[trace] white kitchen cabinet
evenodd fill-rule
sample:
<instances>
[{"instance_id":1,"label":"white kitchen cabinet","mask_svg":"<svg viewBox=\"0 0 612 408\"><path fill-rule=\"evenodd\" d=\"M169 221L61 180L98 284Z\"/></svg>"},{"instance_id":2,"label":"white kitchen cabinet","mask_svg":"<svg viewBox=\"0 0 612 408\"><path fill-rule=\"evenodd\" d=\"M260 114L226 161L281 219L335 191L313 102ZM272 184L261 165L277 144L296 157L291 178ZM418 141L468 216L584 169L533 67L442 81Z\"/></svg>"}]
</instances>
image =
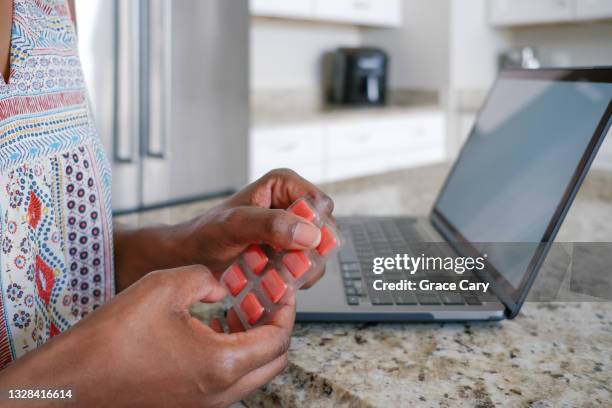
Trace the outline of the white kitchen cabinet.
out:
<instances>
[{"instance_id":1,"label":"white kitchen cabinet","mask_svg":"<svg viewBox=\"0 0 612 408\"><path fill-rule=\"evenodd\" d=\"M440 114L421 113L423 114L392 116L377 120L367 118L359 120L347 121L339 121L330 123L326 126L325 151L327 160L335 160L359 156L386 155L391 152L399 152L409 150L417 146L428 146L437 147L443 135L443 119Z\"/></svg>"},{"instance_id":2,"label":"white kitchen cabinet","mask_svg":"<svg viewBox=\"0 0 612 408\"><path fill-rule=\"evenodd\" d=\"M612 0L576 0L575 7L576 19L581 20L604 19L608 18L612 18Z\"/></svg>"},{"instance_id":3,"label":"white kitchen cabinet","mask_svg":"<svg viewBox=\"0 0 612 408\"><path fill-rule=\"evenodd\" d=\"M290 168L313 182L323 182L323 145L322 141L323 135L322 127L317 124L295 124L284 126L258 127L251 131L250 150L250 180L255 180L269 171L276 168Z\"/></svg>"},{"instance_id":4,"label":"white kitchen cabinet","mask_svg":"<svg viewBox=\"0 0 612 408\"><path fill-rule=\"evenodd\" d=\"M576 22L594 20L612 19L612 0L607 0L490 0L488 4L489 8L488 13L489 23L495 26L514 26L553 23Z\"/></svg>"},{"instance_id":5,"label":"white kitchen cabinet","mask_svg":"<svg viewBox=\"0 0 612 408\"><path fill-rule=\"evenodd\" d=\"M341 22L354 23L364 25L391 26L400 26L402 21L401 14L401 0L315 0L315 18L322 20L327 20Z\"/></svg>"},{"instance_id":6,"label":"white kitchen cabinet","mask_svg":"<svg viewBox=\"0 0 612 408\"><path fill-rule=\"evenodd\" d=\"M325 21L360 25L377 26L400 26L402 21L402 15L401 0L250 0L251 14L256 16L275 17Z\"/></svg>"},{"instance_id":7,"label":"white kitchen cabinet","mask_svg":"<svg viewBox=\"0 0 612 408\"><path fill-rule=\"evenodd\" d=\"M573 0L491 0L488 2L489 8L489 20L491 24L498 26L505 26L522 25L544 23L552 23L572 21L575 15L574 10L575 5Z\"/></svg>"},{"instance_id":8,"label":"white kitchen cabinet","mask_svg":"<svg viewBox=\"0 0 612 408\"><path fill-rule=\"evenodd\" d=\"M289 167L313 182L326 182L396 170L446 160L445 121L443 113L438 111L427 112L390 114L386 113L359 118L349 117L325 118L315 123L257 127L251 131L250 166L250 179L254 180L272 169L280 167Z\"/></svg>"},{"instance_id":9,"label":"white kitchen cabinet","mask_svg":"<svg viewBox=\"0 0 612 408\"><path fill-rule=\"evenodd\" d=\"M331 123L326 126L324 143L325 179L331 181L411 167L444 160L446 156L444 131L445 121L441 112L407 114L399 114L376 120L366 118L359 120Z\"/></svg>"},{"instance_id":10,"label":"white kitchen cabinet","mask_svg":"<svg viewBox=\"0 0 612 408\"><path fill-rule=\"evenodd\" d=\"M314 10L314 0L250 0L250 6L251 14L260 16L277 17L300 18L309 18L313 16Z\"/></svg>"}]
</instances>

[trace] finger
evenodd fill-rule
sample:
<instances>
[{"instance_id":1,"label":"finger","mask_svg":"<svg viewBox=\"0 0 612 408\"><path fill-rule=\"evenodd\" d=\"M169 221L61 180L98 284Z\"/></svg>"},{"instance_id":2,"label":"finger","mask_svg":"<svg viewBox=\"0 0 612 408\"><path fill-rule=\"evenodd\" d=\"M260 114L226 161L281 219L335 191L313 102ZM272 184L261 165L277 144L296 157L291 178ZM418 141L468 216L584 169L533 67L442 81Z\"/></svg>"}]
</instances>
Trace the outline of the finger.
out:
<instances>
[{"instance_id":1,"label":"finger","mask_svg":"<svg viewBox=\"0 0 612 408\"><path fill-rule=\"evenodd\" d=\"M225 347L230 350L233 356L234 372L236 378L240 378L254 370L267 364L288 352L290 340L290 333L287 329L272 325L264 325L245 331L232 333L224 336Z\"/></svg>"},{"instance_id":2,"label":"finger","mask_svg":"<svg viewBox=\"0 0 612 408\"><path fill-rule=\"evenodd\" d=\"M223 325L222 324L220 320L216 318L213 318L209 323L209 327L218 333L224 333Z\"/></svg>"},{"instance_id":3,"label":"finger","mask_svg":"<svg viewBox=\"0 0 612 408\"><path fill-rule=\"evenodd\" d=\"M240 377L245 375L254 370L267 364L281 356L288 351L290 340L295 318L295 305L294 296L292 295L287 298L288 303L283 305L272 317L270 321L266 324L246 331L235 332L227 336L227 341L233 346L233 350L237 371Z\"/></svg>"},{"instance_id":4,"label":"finger","mask_svg":"<svg viewBox=\"0 0 612 408\"><path fill-rule=\"evenodd\" d=\"M290 249L302 249L315 248L321 241L321 232L315 225L298 216L283 210L259 208L260 207L239 207L231 209L223 220L224 233L236 244L245 245L253 243L265 242L275 248Z\"/></svg>"},{"instance_id":5,"label":"finger","mask_svg":"<svg viewBox=\"0 0 612 408\"><path fill-rule=\"evenodd\" d=\"M298 199L305 196L310 197L314 203L317 210L322 213L329 215L332 213L334 206L333 200L326 194L310 182L302 177L294 171L289 169L277 169L263 177L271 180L271 184L270 188L271 194L271 204L272 208L280 208L285 209Z\"/></svg>"},{"instance_id":6,"label":"finger","mask_svg":"<svg viewBox=\"0 0 612 408\"><path fill-rule=\"evenodd\" d=\"M329 214L327 217L329 221L334 227L339 228L339 226L336 218L333 214Z\"/></svg>"},{"instance_id":7,"label":"finger","mask_svg":"<svg viewBox=\"0 0 612 408\"><path fill-rule=\"evenodd\" d=\"M292 331L295 318L295 293L289 293L283 300L285 306L276 311L276 312L268 323L274 325L287 328L287 330ZM237 313L233 307L228 311L227 318L226 317L229 330L229 333L245 332L245 329Z\"/></svg>"},{"instance_id":8,"label":"finger","mask_svg":"<svg viewBox=\"0 0 612 408\"><path fill-rule=\"evenodd\" d=\"M329 215L333 212L334 204L331 198L314 185L300 176L295 171L288 169L277 169L271 171L239 192L229 199L233 206L257 206L263 208L271 208L286 209L295 201L300 198L306 196L312 199L317 210L324 214Z\"/></svg>"},{"instance_id":9,"label":"finger","mask_svg":"<svg viewBox=\"0 0 612 408\"><path fill-rule=\"evenodd\" d=\"M234 308L231 308L228 312L227 318L227 322L229 331L229 333L232 333L241 332L245 330Z\"/></svg>"},{"instance_id":10,"label":"finger","mask_svg":"<svg viewBox=\"0 0 612 408\"><path fill-rule=\"evenodd\" d=\"M231 387L226 391L226 395L231 399L231 403L242 400L258 388L266 384L283 371L287 367L288 361L288 354L286 353L271 362L250 372L241 378Z\"/></svg>"},{"instance_id":11,"label":"finger","mask_svg":"<svg viewBox=\"0 0 612 408\"><path fill-rule=\"evenodd\" d=\"M180 306L186 308L198 301L209 303L215 303L224 299L227 294L225 290L206 267L202 265L193 265L165 271L156 272L162 274L165 280L169 281L168 285L172 291L176 291L172 294L178 298Z\"/></svg>"},{"instance_id":12,"label":"finger","mask_svg":"<svg viewBox=\"0 0 612 408\"><path fill-rule=\"evenodd\" d=\"M267 324L275 326L285 328L290 334L293 330L295 319L296 313L295 292L291 291L282 299L283 305L276 311Z\"/></svg>"},{"instance_id":13,"label":"finger","mask_svg":"<svg viewBox=\"0 0 612 408\"><path fill-rule=\"evenodd\" d=\"M311 287L321 279L325 273L325 266L320 267L316 269L316 270L313 274L313 276L306 281L302 286L300 289L308 289Z\"/></svg>"}]
</instances>

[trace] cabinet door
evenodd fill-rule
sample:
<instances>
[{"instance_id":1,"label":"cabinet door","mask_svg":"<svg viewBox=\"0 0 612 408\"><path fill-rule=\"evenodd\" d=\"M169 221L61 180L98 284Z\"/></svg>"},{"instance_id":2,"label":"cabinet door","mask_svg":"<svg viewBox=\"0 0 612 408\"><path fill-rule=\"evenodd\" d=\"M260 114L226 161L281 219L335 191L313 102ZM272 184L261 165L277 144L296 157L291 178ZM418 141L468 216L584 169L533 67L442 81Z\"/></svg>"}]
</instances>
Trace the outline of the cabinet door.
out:
<instances>
[{"instance_id":1,"label":"cabinet door","mask_svg":"<svg viewBox=\"0 0 612 408\"><path fill-rule=\"evenodd\" d=\"M576 0L576 19L597 19L612 18L612 0Z\"/></svg>"},{"instance_id":2,"label":"cabinet door","mask_svg":"<svg viewBox=\"0 0 612 408\"><path fill-rule=\"evenodd\" d=\"M314 0L250 0L250 6L251 14L260 16L279 17L310 18L312 17L314 9Z\"/></svg>"},{"instance_id":3,"label":"cabinet door","mask_svg":"<svg viewBox=\"0 0 612 408\"><path fill-rule=\"evenodd\" d=\"M444 119L441 113L419 113L419 114L391 116L383 118L367 118L350 121L340 121L328 124L326 130L326 159L335 160L376 155L391 155L418 147L434 147L440 144L444 134Z\"/></svg>"},{"instance_id":4,"label":"cabinet door","mask_svg":"<svg viewBox=\"0 0 612 408\"><path fill-rule=\"evenodd\" d=\"M327 124L324 142L325 180L330 181L412 167L445 159L445 121L442 113L434 112L392 116L381 118L366 118L349 122L343 121Z\"/></svg>"},{"instance_id":5,"label":"cabinet door","mask_svg":"<svg viewBox=\"0 0 612 408\"><path fill-rule=\"evenodd\" d=\"M325 20L353 23L356 24L378 26L401 26L402 16L401 0L315 0L315 18Z\"/></svg>"},{"instance_id":6,"label":"cabinet door","mask_svg":"<svg viewBox=\"0 0 612 408\"><path fill-rule=\"evenodd\" d=\"M492 0L488 2L489 8L489 20L491 24L499 26L526 25L531 24L564 22L573 20L574 16L574 0Z\"/></svg>"},{"instance_id":7,"label":"cabinet door","mask_svg":"<svg viewBox=\"0 0 612 408\"><path fill-rule=\"evenodd\" d=\"M285 126L265 128L257 128L251 131L250 156L250 180L256 179L271 170L277 168L290 168L311 181L316 182L322 181L323 171L322 132L321 126L305 124L306 125Z\"/></svg>"}]
</instances>

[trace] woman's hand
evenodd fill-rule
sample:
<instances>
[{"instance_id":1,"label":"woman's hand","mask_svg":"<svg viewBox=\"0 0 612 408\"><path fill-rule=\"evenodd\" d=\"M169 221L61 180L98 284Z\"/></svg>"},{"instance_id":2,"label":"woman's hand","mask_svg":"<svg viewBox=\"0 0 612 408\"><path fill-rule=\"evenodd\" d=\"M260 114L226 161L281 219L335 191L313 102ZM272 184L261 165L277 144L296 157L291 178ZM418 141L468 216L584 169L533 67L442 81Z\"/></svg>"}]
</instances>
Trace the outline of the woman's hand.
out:
<instances>
[{"instance_id":1,"label":"woman's hand","mask_svg":"<svg viewBox=\"0 0 612 408\"><path fill-rule=\"evenodd\" d=\"M263 242L277 248L286 249L307 249L316 247L320 241L320 231L310 222L284 210L300 197L307 196L312 199L318 211L330 217L333 209L333 201L313 185L290 170L274 170L248 186L209 212L184 225L186 234L185 247L191 254L193 261L207 265L215 275L219 276L240 253L250 244ZM305 286L308 287L319 279L324 270L319 270L315 277Z\"/></svg>"},{"instance_id":2,"label":"woman's hand","mask_svg":"<svg viewBox=\"0 0 612 408\"><path fill-rule=\"evenodd\" d=\"M320 231L309 222L284 210L300 197L307 196L311 198L319 211L331 218L333 201L316 187L290 170L280 169L272 171L234 195L212 210L188 222L173 226L155 227L132 231L119 232L115 233L117 286L120 291L152 269L163 269L192 264L204 264L218 277L231 262L250 244L264 242L283 249L304 249L316 247L320 240ZM320 269L304 287L309 287L321 277L324 271Z\"/></svg>"},{"instance_id":3,"label":"woman's hand","mask_svg":"<svg viewBox=\"0 0 612 408\"><path fill-rule=\"evenodd\" d=\"M225 297L225 292L206 267L196 265L166 271L152 272L69 330L11 364L0 375L0 389L16 388L25 389L71 389L77 406L102 406L111 401L113 406L226 406L243 398L282 371L287 363L287 355L295 314L293 300L281 308L269 324L245 332L223 333L219 322L213 321L210 327L189 315L187 308L196 301L215 302ZM230 329L240 329L233 313L230 318Z\"/></svg>"}]
</instances>

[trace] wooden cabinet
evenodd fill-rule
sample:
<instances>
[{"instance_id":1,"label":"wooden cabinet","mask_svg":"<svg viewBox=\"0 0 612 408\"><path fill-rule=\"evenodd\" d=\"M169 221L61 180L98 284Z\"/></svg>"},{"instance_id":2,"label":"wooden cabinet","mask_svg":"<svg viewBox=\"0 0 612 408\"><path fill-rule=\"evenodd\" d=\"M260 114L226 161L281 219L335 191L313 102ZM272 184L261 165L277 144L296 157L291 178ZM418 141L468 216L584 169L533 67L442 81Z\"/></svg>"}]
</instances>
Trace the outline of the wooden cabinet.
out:
<instances>
[{"instance_id":1,"label":"wooden cabinet","mask_svg":"<svg viewBox=\"0 0 612 408\"><path fill-rule=\"evenodd\" d=\"M250 180L254 180L271 169L281 167L289 167L313 182L326 182L396 170L446 160L445 120L443 112L433 111L431 112L384 114L379 117L366 117L357 119L341 118L328 119L314 124L295 124L270 127L257 127L252 131L250 152L251 162Z\"/></svg>"},{"instance_id":2,"label":"wooden cabinet","mask_svg":"<svg viewBox=\"0 0 612 408\"><path fill-rule=\"evenodd\" d=\"M324 21L371 26L401 26L402 17L401 0L250 0L251 14L256 16L275 17Z\"/></svg>"}]
</instances>

